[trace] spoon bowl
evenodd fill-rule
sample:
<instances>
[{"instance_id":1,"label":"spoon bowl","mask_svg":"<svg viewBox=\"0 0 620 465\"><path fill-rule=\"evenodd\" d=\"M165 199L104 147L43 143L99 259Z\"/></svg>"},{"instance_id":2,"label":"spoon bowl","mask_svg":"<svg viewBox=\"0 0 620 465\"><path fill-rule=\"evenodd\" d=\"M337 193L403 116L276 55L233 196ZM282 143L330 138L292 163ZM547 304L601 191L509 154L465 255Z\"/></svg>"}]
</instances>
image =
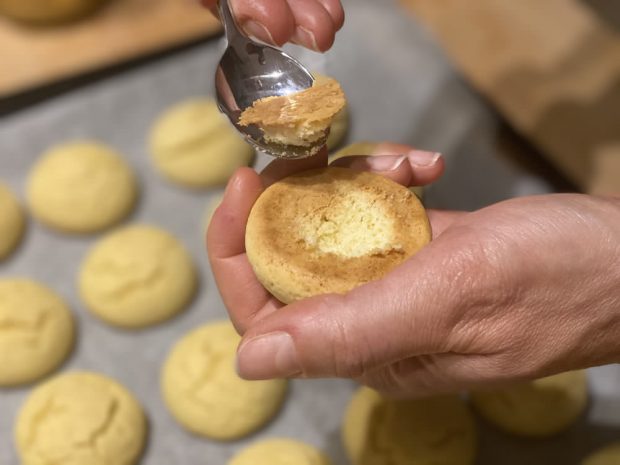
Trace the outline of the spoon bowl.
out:
<instances>
[{"instance_id":1,"label":"spoon bowl","mask_svg":"<svg viewBox=\"0 0 620 465\"><path fill-rule=\"evenodd\" d=\"M252 41L241 32L236 23L227 0L220 0L218 6L221 19L224 25L228 46L217 68L215 81L217 102L220 109L243 136L260 151L279 158L304 158L315 154L326 143L327 135L312 146L294 146L271 143L265 140L260 129L256 125L240 126L238 122L242 112L249 107L257 100L268 97L289 95L310 88L314 82L314 78L302 64L279 49Z\"/></svg>"}]
</instances>

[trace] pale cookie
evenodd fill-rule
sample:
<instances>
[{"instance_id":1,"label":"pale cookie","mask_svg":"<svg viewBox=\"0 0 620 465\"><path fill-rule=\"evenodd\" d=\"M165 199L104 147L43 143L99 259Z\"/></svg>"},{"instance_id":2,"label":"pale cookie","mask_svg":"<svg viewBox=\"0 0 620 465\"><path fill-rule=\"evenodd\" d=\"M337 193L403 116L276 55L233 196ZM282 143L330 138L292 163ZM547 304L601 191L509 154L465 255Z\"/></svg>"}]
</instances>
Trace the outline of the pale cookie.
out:
<instances>
[{"instance_id":1,"label":"pale cookie","mask_svg":"<svg viewBox=\"0 0 620 465\"><path fill-rule=\"evenodd\" d=\"M163 114L153 127L150 138L151 155L156 168L167 178L176 183L191 187L211 187L225 184L237 168L250 165L255 154L252 148L220 112L215 101L208 99L195 99L179 104Z\"/></svg>"},{"instance_id":2,"label":"pale cookie","mask_svg":"<svg viewBox=\"0 0 620 465\"><path fill-rule=\"evenodd\" d=\"M277 182L266 189L254 204L247 223L245 240L247 256L258 279L269 292L286 304L316 295L331 293L345 293L360 285L381 278L417 252L431 240L430 225L424 209L417 197L407 189L384 177L371 173L331 167L297 174Z\"/></svg>"},{"instance_id":3,"label":"pale cookie","mask_svg":"<svg viewBox=\"0 0 620 465\"><path fill-rule=\"evenodd\" d=\"M92 142L79 142L59 146L46 153L35 165L29 177L27 192L29 206L34 216L49 227L63 231L79 233L90 233L107 228L121 221L132 211L137 195L136 180L129 166L118 153L103 145Z\"/></svg>"},{"instance_id":4,"label":"pale cookie","mask_svg":"<svg viewBox=\"0 0 620 465\"><path fill-rule=\"evenodd\" d=\"M48 24L72 20L83 16L89 13L106 0L0 0L0 13L17 20L30 23L43 24Z\"/></svg>"},{"instance_id":5,"label":"pale cookie","mask_svg":"<svg viewBox=\"0 0 620 465\"><path fill-rule=\"evenodd\" d=\"M613 443L593 453L583 460L582 465L620 465L620 443Z\"/></svg>"},{"instance_id":6,"label":"pale cookie","mask_svg":"<svg viewBox=\"0 0 620 465\"><path fill-rule=\"evenodd\" d=\"M0 386L12 386L32 382L48 374L58 367L68 356L74 342L74 325L72 316L64 301L48 288L27 279L0 279Z\"/></svg>"},{"instance_id":7,"label":"pale cookie","mask_svg":"<svg viewBox=\"0 0 620 465\"><path fill-rule=\"evenodd\" d=\"M235 455L228 463L228 465L331 465L331 461L318 449L305 443L296 440L288 439L266 439L252 444Z\"/></svg>"},{"instance_id":8,"label":"pale cookie","mask_svg":"<svg viewBox=\"0 0 620 465\"><path fill-rule=\"evenodd\" d=\"M186 250L178 240L166 231L146 225L132 225L112 232L95 244L83 263L79 277L79 287L81 295L89 310L108 323L122 327L133 328L143 327L164 321L179 313L187 307L195 291L196 281L195 269L191 259Z\"/></svg>"},{"instance_id":9,"label":"pale cookie","mask_svg":"<svg viewBox=\"0 0 620 465\"><path fill-rule=\"evenodd\" d=\"M486 420L507 432L518 435L538 437L549 436L560 432L571 426L586 408L588 397L587 377L585 371L573 371L529 382L522 383L509 387L486 391L475 392L471 393L471 399L476 409Z\"/></svg>"},{"instance_id":10,"label":"pale cookie","mask_svg":"<svg viewBox=\"0 0 620 465\"><path fill-rule=\"evenodd\" d=\"M361 388L355 394L346 411L343 426L343 443L352 465L473 465L476 452L476 432L473 418L464 401L456 396L444 396L425 399L409 400L387 400L371 389Z\"/></svg>"},{"instance_id":11,"label":"pale cookie","mask_svg":"<svg viewBox=\"0 0 620 465\"><path fill-rule=\"evenodd\" d=\"M163 368L162 375L162 389L164 399L171 413L184 428L199 435L221 440L228 440L241 437L253 432L264 425L275 415L282 405L287 387L287 380L249 381L241 379L235 371L236 351L240 338L229 321L208 324L189 333L174 346Z\"/></svg>"},{"instance_id":12,"label":"pale cookie","mask_svg":"<svg viewBox=\"0 0 620 465\"><path fill-rule=\"evenodd\" d=\"M23 212L16 198L13 194L7 187L0 183L0 261L9 256L17 246L21 240L25 227L25 221Z\"/></svg>"},{"instance_id":13,"label":"pale cookie","mask_svg":"<svg viewBox=\"0 0 620 465\"><path fill-rule=\"evenodd\" d=\"M60 375L40 385L31 392L18 415L16 426L16 441L22 465L132 465L138 462L145 443L147 428L145 417L141 407L133 395L115 381L102 375L85 372L73 372Z\"/></svg>"}]
</instances>

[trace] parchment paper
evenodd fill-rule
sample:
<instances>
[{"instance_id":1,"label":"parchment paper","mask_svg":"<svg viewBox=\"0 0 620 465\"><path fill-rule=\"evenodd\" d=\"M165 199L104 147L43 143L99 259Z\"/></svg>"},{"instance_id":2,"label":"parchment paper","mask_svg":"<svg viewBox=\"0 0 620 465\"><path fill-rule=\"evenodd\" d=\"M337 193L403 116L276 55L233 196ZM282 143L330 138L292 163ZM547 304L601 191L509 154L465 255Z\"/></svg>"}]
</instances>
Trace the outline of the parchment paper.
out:
<instances>
[{"instance_id":1,"label":"parchment paper","mask_svg":"<svg viewBox=\"0 0 620 465\"><path fill-rule=\"evenodd\" d=\"M241 441L222 443L194 437L181 430L165 409L159 391L159 369L172 344L189 330L205 322L227 316L206 261L202 227L207 204L220 190L198 192L180 189L161 180L148 160L146 137L156 116L170 105L188 97L212 93L214 70L223 44L215 41L100 82L0 120L0 177L23 198L26 176L35 159L51 145L79 138L96 138L122 151L140 178L142 199L131 221L160 225L178 236L191 252L201 271L201 290L189 310L170 322L138 332L121 331L104 325L85 310L76 291L76 274L82 259L97 237L79 238L55 234L31 220L26 239L12 259L0 265L0 277L28 276L46 283L68 300L77 319L79 339L75 352L63 369L86 369L102 372L119 380L139 397L150 419L150 441L142 463L146 465L224 465L231 455L252 440L273 436L295 437L325 449L337 465L346 465L338 437L342 413L355 385L343 380L295 381L283 412L260 433ZM512 196L550 192L553 188L544 178L512 161L496 142L501 124L493 113L463 84L424 30L399 11L391 0L347 0L348 20L332 52L325 56L290 50L315 70L325 72L341 80L348 96L353 116L350 140L377 139L400 141L444 152L449 166L443 179L427 190L427 204L435 207L474 209ZM586 419L562 436L541 442L511 439L480 422L481 438L480 465L515 464L574 464L595 446L620 437L620 372L613 366L590 371L595 399ZM0 465L16 465L18 461L13 445L12 426L19 407L31 388L0 390ZM256 164L263 167L268 160L260 157Z\"/></svg>"}]
</instances>

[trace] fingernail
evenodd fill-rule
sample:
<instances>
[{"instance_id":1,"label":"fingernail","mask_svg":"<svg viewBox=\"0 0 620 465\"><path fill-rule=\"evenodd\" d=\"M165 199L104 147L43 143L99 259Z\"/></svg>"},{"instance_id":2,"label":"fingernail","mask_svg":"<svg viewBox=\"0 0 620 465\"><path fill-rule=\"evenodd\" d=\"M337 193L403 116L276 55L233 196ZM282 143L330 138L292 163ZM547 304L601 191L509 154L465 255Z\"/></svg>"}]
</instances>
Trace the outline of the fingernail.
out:
<instances>
[{"instance_id":1,"label":"fingernail","mask_svg":"<svg viewBox=\"0 0 620 465\"><path fill-rule=\"evenodd\" d=\"M272 44L277 45L268 29L263 25L255 21L248 21L243 24L243 30L249 35Z\"/></svg>"},{"instance_id":2,"label":"fingernail","mask_svg":"<svg viewBox=\"0 0 620 465\"><path fill-rule=\"evenodd\" d=\"M428 167L434 165L438 161L442 154L436 152L432 152L415 150L410 152L407 156L409 162L413 165L423 167Z\"/></svg>"},{"instance_id":3,"label":"fingernail","mask_svg":"<svg viewBox=\"0 0 620 465\"><path fill-rule=\"evenodd\" d=\"M260 379L284 377L289 377L301 373L301 369L292 337L286 332L273 332L244 341L239 348L237 354L237 370L239 375L246 379Z\"/></svg>"},{"instance_id":4,"label":"fingernail","mask_svg":"<svg viewBox=\"0 0 620 465\"><path fill-rule=\"evenodd\" d=\"M298 26L293 34L292 39L297 44L305 46L315 51L320 51L316 41L315 35L309 30L301 26Z\"/></svg>"},{"instance_id":5,"label":"fingernail","mask_svg":"<svg viewBox=\"0 0 620 465\"><path fill-rule=\"evenodd\" d=\"M373 156L366 158L366 163L369 168L375 171L393 171L399 168L407 158L407 157L403 155L397 156L387 155L382 156Z\"/></svg>"}]
</instances>

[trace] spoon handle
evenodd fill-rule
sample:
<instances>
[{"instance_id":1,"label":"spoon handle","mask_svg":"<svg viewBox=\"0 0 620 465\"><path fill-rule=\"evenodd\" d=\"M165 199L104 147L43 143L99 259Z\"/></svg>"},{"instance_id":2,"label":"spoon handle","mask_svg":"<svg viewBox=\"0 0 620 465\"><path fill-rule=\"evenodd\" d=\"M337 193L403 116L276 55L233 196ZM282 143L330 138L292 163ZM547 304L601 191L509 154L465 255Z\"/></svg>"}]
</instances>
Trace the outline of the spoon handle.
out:
<instances>
[{"instance_id":1,"label":"spoon handle","mask_svg":"<svg viewBox=\"0 0 620 465\"><path fill-rule=\"evenodd\" d=\"M224 26L224 30L227 38L228 44L234 48L245 45L247 43L248 39L243 33L238 26L235 19L229 4L229 0L218 0L218 9L220 18Z\"/></svg>"}]
</instances>

